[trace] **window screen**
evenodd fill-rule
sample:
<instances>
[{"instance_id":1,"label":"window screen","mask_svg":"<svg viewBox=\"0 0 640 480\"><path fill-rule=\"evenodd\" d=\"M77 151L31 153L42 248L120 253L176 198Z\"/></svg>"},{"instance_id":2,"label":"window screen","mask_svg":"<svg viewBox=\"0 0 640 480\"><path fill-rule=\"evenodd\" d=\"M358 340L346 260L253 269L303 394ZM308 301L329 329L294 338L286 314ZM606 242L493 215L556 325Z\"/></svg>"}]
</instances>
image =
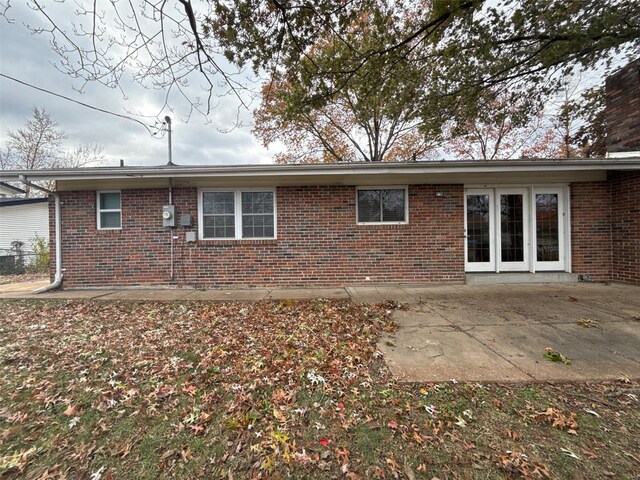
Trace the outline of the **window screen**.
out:
<instances>
[{"instance_id":1,"label":"window screen","mask_svg":"<svg viewBox=\"0 0 640 480\"><path fill-rule=\"evenodd\" d=\"M360 223L381 223L388 222L393 223L406 221L405 189L358 189L358 217L357 221Z\"/></svg>"},{"instance_id":2,"label":"window screen","mask_svg":"<svg viewBox=\"0 0 640 480\"><path fill-rule=\"evenodd\" d=\"M272 238L274 235L274 203L273 192L242 192L242 238Z\"/></svg>"},{"instance_id":3,"label":"window screen","mask_svg":"<svg viewBox=\"0 0 640 480\"><path fill-rule=\"evenodd\" d=\"M235 238L235 192L203 192L203 232L205 238Z\"/></svg>"},{"instance_id":4,"label":"window screen","mask_svg":"<svg viewBox=\"0 0 640 480\"><path fill-rule=\"evenodd\" d=\"M121 192L98 192L98 229L121 229Z\"/></svg>"}]
</instances>

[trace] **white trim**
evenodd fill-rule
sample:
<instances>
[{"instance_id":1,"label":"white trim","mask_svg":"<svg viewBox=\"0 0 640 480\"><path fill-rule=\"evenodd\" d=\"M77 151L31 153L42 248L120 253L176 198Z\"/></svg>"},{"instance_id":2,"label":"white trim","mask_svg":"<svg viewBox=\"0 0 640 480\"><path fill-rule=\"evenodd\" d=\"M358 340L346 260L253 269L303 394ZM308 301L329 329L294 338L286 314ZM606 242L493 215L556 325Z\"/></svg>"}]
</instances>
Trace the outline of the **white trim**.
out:
<instances>
[{"instance_id":1,"label":"white trim","mask_svg":"<svg viewBox=\"0 0 640 480\"><path fill-rule=\"evenodd\" d=\"M565 229L565 237L567 241L565 243L565 271L571 273L572 271L572 242L571 219L571 190L569 185L563 186L564 194L564 203L565 213L564 217Z\"/></svg>"},{"instance_id":2,"label":"white trim","mask_svg":"<svg viewBox=\"0 0 640 480\"><path fill-rule=\"evenodd\" d=\"M529 259L528 270L532 273L539 271L563 271L571 273L572 269L571 256L571 220L570 185L566 183L546 184L516 184L507 186L496 184L473 184L465 185L464 213L465 217L465 272L490 271L517 271L510 268L505 269L499 260L493 269L489 263L483 263L484 268L476 268L467 262L467 244L466 237L467 227L466 218L467 210L466 195L493 192L495 196L492 207L492 218L490 222L493 227L491 232L496 240L492 248L494 258L500 255L499 244L500 226L497 220L500 218L499 194L512 190L518 190L527 189L526 199L529 218L526 222L528 230L528 243L526 247ZM563 218L559 218L559 250L562 256L558 262L537 262L536 227L536 215L535 193L557 193L559 197L558 214Z\"/></svg>"},{"instance_id":3,"label":"white trim","mask_svg":"<svg viewBox=\"0 0 640 480\"><path fill-rule=\"evenodd\" d=\"M122 197L121 190L96 190L96 224L97 230L121 230L123 221L122 214ZM104 193L118 193L120 197L120 209L101 209L100 195ZM112 213L116 212L120 213L120 227L102 227L101 224L100 213Z\"/></svg>"},{"instance_id":4,"label":"white trim","mask_svg":"<svg viewBox=\"0 0 640 480\"><path fill-rule=\"evenodd\" d=\"M399 172L411 175L457 173L535 172L568 172L591 171L640 170L640 155L632 158L562 159L466 161L452 160L396 163L386 162L290 165L245 165L225 166L221 165L197 166L121 167L96 167L61 169L23 170L8 170L0 172L0 181L18 181L20 175L26 175L36 180L59 180L88 179L161 178L242 177L284 177L306 175L320 176L343 175L385 175Z\"/></svg>"},{"instance_id":5,"label":"white trim","mask_svg":"<svg viewBox=\"0 0 640 480\"><path fill-rule=\"evenodd\" d=\"M522 195L523 246L523 260L518 262L509 262L503 261L501 257L502 249L502 238L501 231L496 236L497 265L500 271L530 271L531 260L530 251L531 234L530 230L529 217L531 211L530 204L530 196L528 188L496 188L495 192L496 214L496 225L500 224L501 213L500 208L501 208L500 195Z\"/></svg>"},{"instance_id":6,"label":"white trim","mask_svg":"<svg viewBox=\"0 0 640 480\"><path fill-rule=\"evenodd\" d=\"M533 261L532 263L538 271L565 271L565 266L566 250L565 244L567 239L565 225L565 187L553 188L548 187L542 188L535 187L531 189L532 195L532 241ZM537 209L536 194L556 194L558 198L558 246L559 260L552 262L537 261Z\"/></svg>"},{"instance_id":7,"label":"white trim","mask_svg":"<svg viewBox=\"0 0 640 480\"><path fill-rule=\"evenodd\" d=\"M199 188L197 205L198 211L197 217L198 219L198 239L204 241L216 241L261 240L273 240L277 239L277 193L275 188L238 188L232 187L230 188ZM243 192L267 192L273 194L273 203L274 233L273 237L242 237L242 198L241 196ZM235 236L226 238L208 237L204 237L204 231L203 194L208 192L228 192L234 194L234 224Z\"/></svg>"},{"instance_id":8,"label":"white trim","mask_svg":"<svg viewBox=\"0 0 640 480\"><path fill-rule=\"evenodd\" d=\"M626 151L622 152L607 152L606 157L608 158L617 159L636 158L640 157L640 151Z\"/></svg>"},{"instance_id":9,"label":"white trim","mask_svg":"<svg viewBox=\"0 0 640 480\"><path fill-rule=\"evenodd\" d=\"M465 189L464 194L464 226L465 240L464 245L465 267L465 271L472 272L479 272L494 271L496 263L495 236L495 216L491 211L494 204L494 189ZM489 198L489 236L490 262L468 262L468 240L467 209L467 195L487 195Z\"/></svg>"},{"instance_id":10,"label":"white trim","mask_svg":"<svg viewBox=\"0 0 640 480\"><path fill-rule=\"evenodd\" d=\"M367 186L357 186L355 192L356 214L356 225L404 225L409 223L409 206L408 185L400 185L378 186L379 185ZM404 190L404 221L391 221L369 222L358 222L359 215L358 204L358 192L361 190ZM383 207L381 203L381 210Z\"/></svg>"}]
</instances>

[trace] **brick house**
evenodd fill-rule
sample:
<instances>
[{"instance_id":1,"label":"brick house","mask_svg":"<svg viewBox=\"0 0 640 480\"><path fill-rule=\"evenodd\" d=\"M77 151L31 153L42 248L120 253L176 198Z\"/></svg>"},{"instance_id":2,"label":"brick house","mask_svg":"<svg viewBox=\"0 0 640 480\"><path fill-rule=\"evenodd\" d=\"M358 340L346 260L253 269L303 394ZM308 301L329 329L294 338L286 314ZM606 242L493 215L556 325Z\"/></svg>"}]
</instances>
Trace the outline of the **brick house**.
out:
<instances>
[{"instance_id":1,"label":"brick house","mask_svg":"<svg viewBox=\"0 0 640 480\"><path fill-rule=\"evenodd\" d=\"M376 283L463 283L479 277L520 281L578 280L613 281L640 284L640 123L637 119L640 83L637 61L608 81L608 136L616 142L609 159L420 162L379 164L111 167L0 173L0 181L56 180L55 202L50 202L51 236L61 248L51 272L63 273L64 287L147 286L181 286L218 288L276 286L302 287Z\"/></svg>"}]
</instances>

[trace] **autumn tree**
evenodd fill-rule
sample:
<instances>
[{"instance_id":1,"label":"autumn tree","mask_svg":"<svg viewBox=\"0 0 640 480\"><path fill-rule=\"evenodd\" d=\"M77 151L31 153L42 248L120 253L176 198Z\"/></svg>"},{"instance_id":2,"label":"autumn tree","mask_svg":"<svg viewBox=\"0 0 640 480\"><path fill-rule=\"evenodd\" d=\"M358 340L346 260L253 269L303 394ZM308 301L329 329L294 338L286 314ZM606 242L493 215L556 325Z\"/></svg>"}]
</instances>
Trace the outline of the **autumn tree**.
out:
<instances>
[{"instance_id":1,"label":"autumn tree","mask_svg":"<svg viewBox=\"0 0 640 480\"><path fill-rule=\"evenodd\" d=\"M376 9L362 14L353 21L340 41L332 36L317 42L302 61L304 66L297 75L276 74L263 86L261 107L255 111L255 135L267 146L277 141L284 142L287 152L276 156L276 161L283 163L305 163L351 161L408 161L423 157L436 144L420 131L422 121L415 100L424 86L420 78L425 67L401 61L390 64L387 58L381 57L354 72L349 83L326 98L319 98L310 103L306 101L308 90L303 78L304 72L325 69L349 69L357 60L352 49L344 47L347 43L363 49L372 50L395 42L400 33L394 11ZM327 80L332 83L338 81L338 77Z\"/></svg>"},{"instance_id":2,"label":"autumn tree","mask_svg":"<svg viewBox=\"0 0 640 480\"><path fill-rule=\"evenodd\" d=\"M166 93L166 103L174 106L181 101L208 114L217 94L235 93L244 103L242 78L237 71L248 66L258 75L278 73L284 81L295 77L306 88L300 102L316 105L359 81L357 74L383 59L391 70L408 64L433 66L426 78L419 77L427 87L413 101L430 129L446 123L452 114L474 118L474 103L486 88L501 88L543 101L560 87L562 76L574 70L595 68L617 57L636 55L640 45L640 11L635 0L502 0L496 3L483 0L440 0L421 3L408 20L394 16L394 26L403 23L402 33L393 42L366 49L350 42L347 34L361 14L382 6L408 10L418 3L412 0L234 0L115 2L102 1L48 2L33 0L29 3L41 20L40 24L27 23L33 32L47 36L59 57L58 68L81 82L96 82L125 91L128 78ZM316 69L308 60L313 47L326 38L339 43L351 51L351 66L328 64ZM13 21L12 10L7 0L0 0L0 14Z\"/></svg>"},{"instance_id":3,"label":"autumn tree","mask_svg":"<svg viewBox=\"0 0 640 480\"><path fill-rule=\"evenodd\" d=\"M81 145L69 150L65 150L63 143L67 137L65 132L44 108L32 107L32 117L26 120L24 127L7 131L7 142L2 158L2 169L34 170L48 168L80 167L92 164L99 164L104 162L103 147L98 145ZM24 186L27 198L32 193L29 187Z\"/></svg>"},{"instance_id":4,"label":"autumn tree","mask_svg":"<svg viewBox=\"0 0 640 480\"><path fill-rule=\"evenodd\" d=\"M534 118L523 113L530 109L527 99L516 98L506 93L487 91L480 101L475 117L466 119L462 122L450 121L445 127L443 150L448 154L460 159L475 160L512 159L535 152L539 154L546 149L544 156L559 150L556 144L559 137L545 120L542 109L538 110Z\"/></svg>"}]
</instances>

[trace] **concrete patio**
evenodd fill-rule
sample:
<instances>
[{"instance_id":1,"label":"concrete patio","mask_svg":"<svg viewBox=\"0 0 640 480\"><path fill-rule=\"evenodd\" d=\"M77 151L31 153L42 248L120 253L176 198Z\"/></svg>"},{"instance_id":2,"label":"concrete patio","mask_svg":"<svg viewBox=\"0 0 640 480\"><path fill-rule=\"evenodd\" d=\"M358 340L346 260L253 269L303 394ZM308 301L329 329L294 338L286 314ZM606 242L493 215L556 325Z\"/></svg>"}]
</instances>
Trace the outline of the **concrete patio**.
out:
<instances>
[{"instance_id":1,"label":"concrete patio","mask_svg":"<svg viewBox=\"0 0 640 480\"><path fill-rule=\"evenodd\" d=\"M615 284L582 284L465 286L434 289L430 292L406 289L408 293L420 295L421 303L411 304L393 314L399 328L395 334L382 338L378 345L393 373L401 380L422 382L463 381L567 381L610 380L622 377L640 378L640 287ZM555 363L542 357L547 346L571 359L571 364Z\"/></svg>"}]
</instances>

